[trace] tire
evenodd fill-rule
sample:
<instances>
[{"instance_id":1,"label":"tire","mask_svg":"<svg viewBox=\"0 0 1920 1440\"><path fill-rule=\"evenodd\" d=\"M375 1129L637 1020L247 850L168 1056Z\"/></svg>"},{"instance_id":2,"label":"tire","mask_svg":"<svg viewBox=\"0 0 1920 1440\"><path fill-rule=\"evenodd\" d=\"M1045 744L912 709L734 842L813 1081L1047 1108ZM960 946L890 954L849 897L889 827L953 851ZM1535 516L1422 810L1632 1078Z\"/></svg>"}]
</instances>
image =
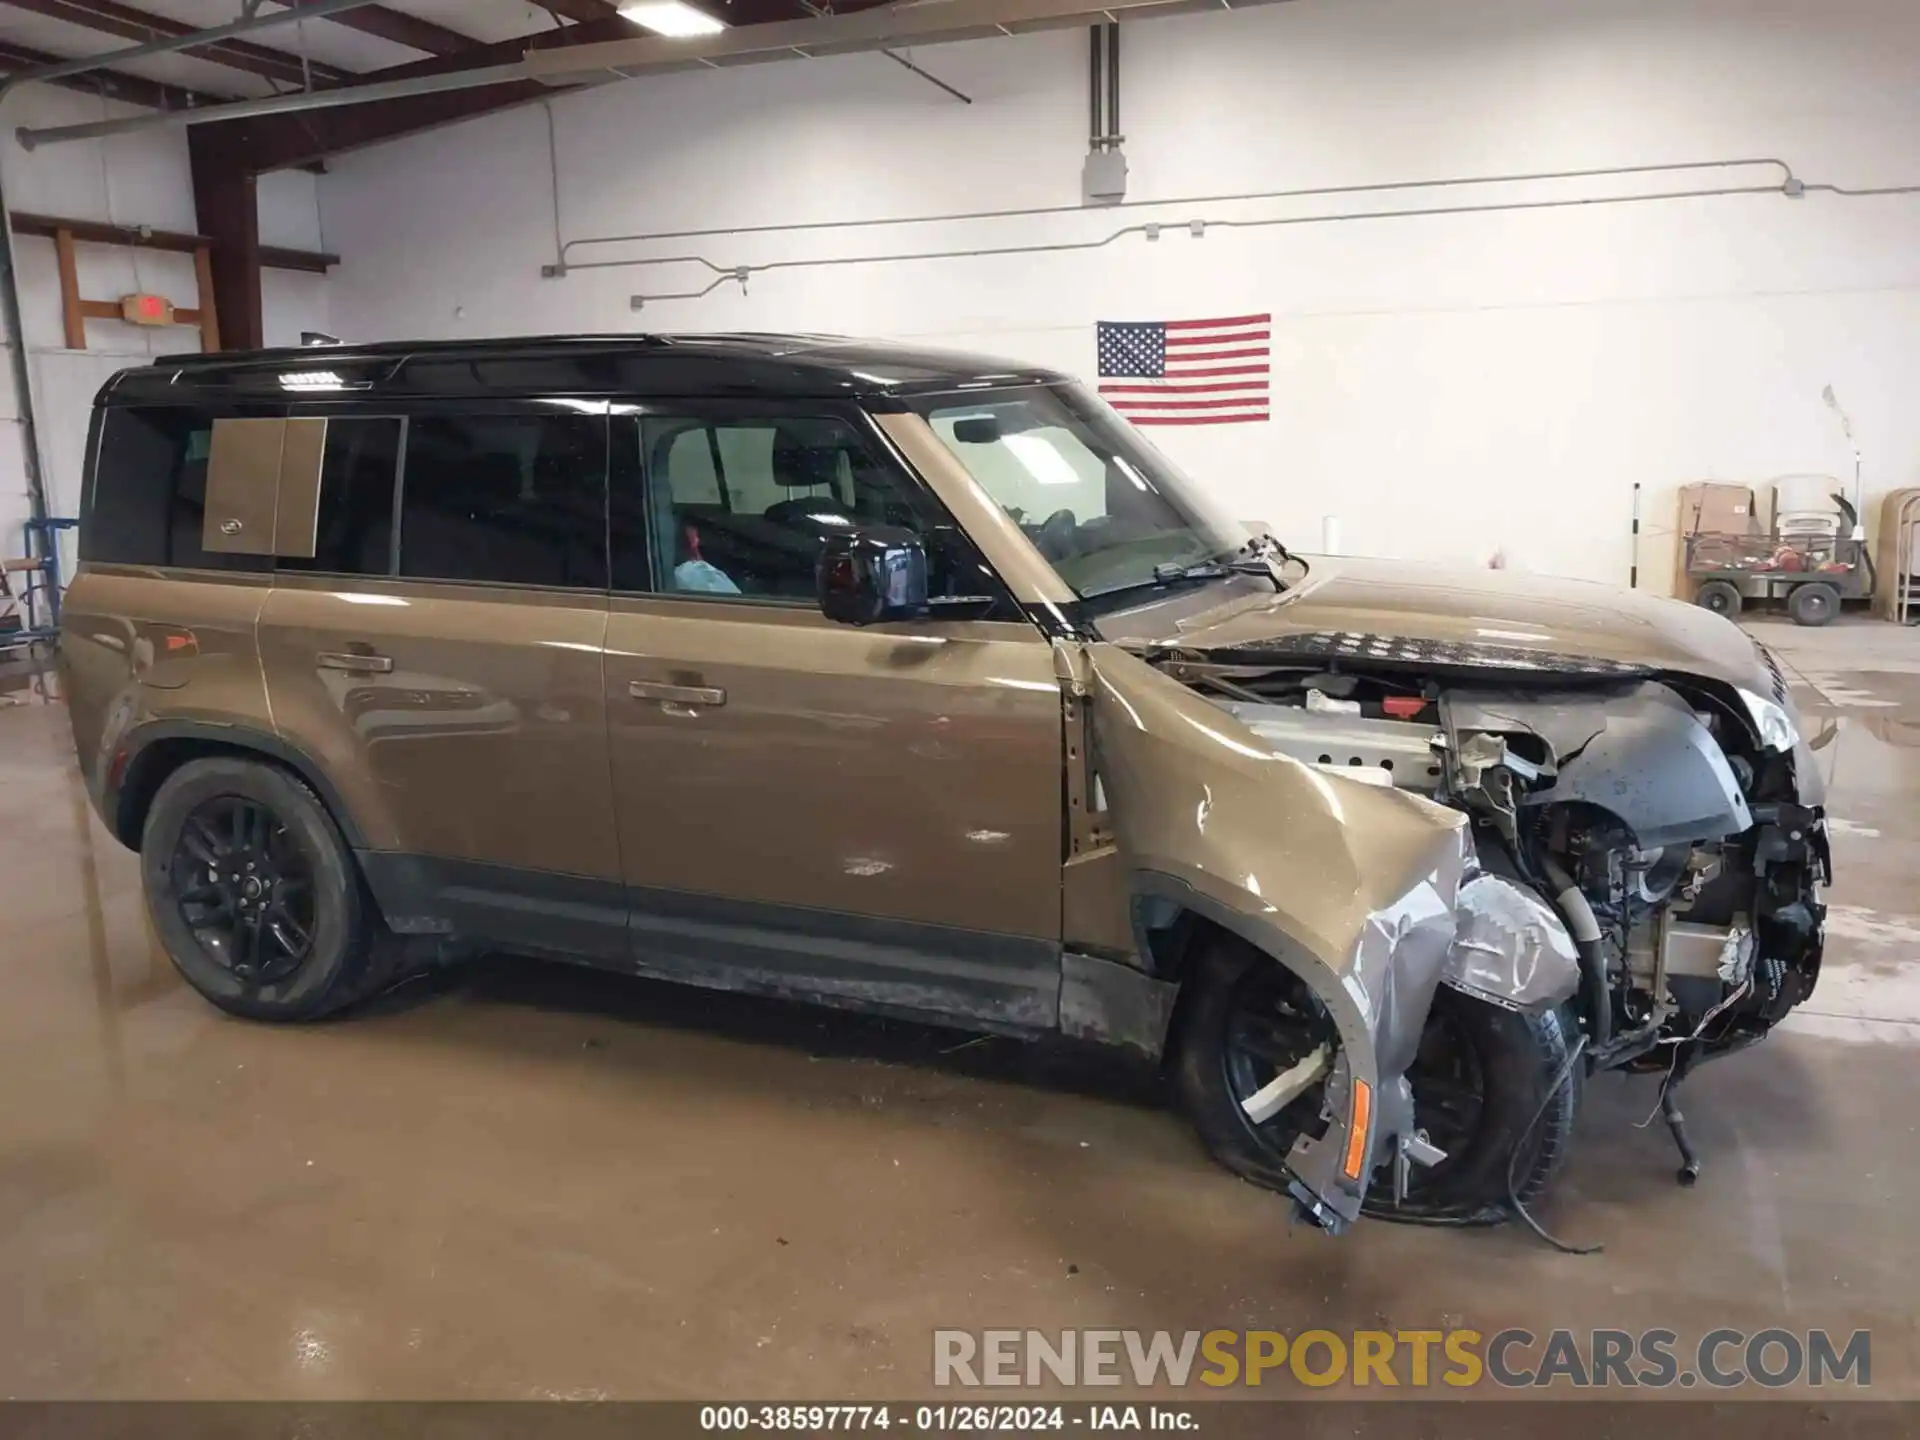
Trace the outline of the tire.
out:
<instances>
[{"instance_id":1,"label":"tire","mask_svg":"<svg viewBox=\"0 0 1920 1440\"><path fill-rule=\"evenodd\" d=\"M1367 1214L1416 1222L1497 1223L1511 1215L1510 1168L1513 1195L1528 1206L1544 1195L1569 1150L1581 1092L1581 1063L1566 1066L1576 1029L1563 1011L1534 1015L1499 1008L1443 985L1437 991L1410 1078L1416 1120L1449 1155L1432 1168L1412 1171L1406 1205L1397 1207L1389 1190L1370 1191ZM1469 1114L1460 1114L1456 1102L1462 1090L1475 1093L1477 1104Z\"/></svg>"},{"instance_id":2,"label":"tire","mask_svg":"<svg viewBox=\"0 0 1920 1440\"><path fill-rule=\"evenodd\" d=\"M315 1020L370 996L398 979L400 946L385 933L338 827L323 804L300 779L269 763L234 757L217 757L187 762L163 782L148 811L140 845L143 888L154 927L177 971L204 998L228 1013L266 1022ZM252 854L280 888L249 900L238 889ZM265 930L307 939L290 947ZM252 909L236 921L235 892ZM226 827L227 814L254 817ZM231 862L234 885L218 873Z\"/></svg>"},{"instance_id":3,"label":"tire","mask_svg":"<svg viewBox=\"0 0 1920 1440\"><path fill-rule=\"evenodd\" d=\"M1795 587L1788 598L1788 610L1795 624L1808 627L1821 627L1830 623L1840 608L1840 595L1835 587L1825 582L1808 582Z\"/></svg>"},{"instance_id":4,"label":"tire","mask_svg":"<svg viewBox=\"0 0 1920 1440\"><path fill-rule=\"evenodd\" d=\"M1738 588L1731 583L1723 580L1711 580L1702 583L1696 590L1693 598L1695 604L1730 619L1738 617L1743 607L1743 598Z\"/></svg>"},{"instance_id":5,"label":"tire","mask_svg":"<svg viewBox=\"0 0 1920 1440\"><path fill-rule=\"evenodd\" d=\"M1542 1196L1566 1155L1579 1102L1579 1065L1574 1065L1549 1101L1549 1090L1566 1065L1573 1028L1559 1012L1535 1016L1500 1009L1443 986L1437 992L1412 1079L1417 1123L1430 1126L1421 1099L1435 1065L1428 1043L1443 1036L1449 1050L1461 1047L1478 1078L1479 1105L1459 1135L1435 1135L1449 1156L1430 1170L1414 1170L1407 1205L1395 1206L1387 1173L1375 1175L1363 1213L1380 1218L1429 1223L1492 1224L1509 1217L1508 1168L1519 1146L1512 1187L1523 1204ZM1334 1026L1298 980L1273 960L1237 939L1221 938L1201 956L1182 1003L1172 1070L1175 1087L1201 1139L1217 1162L1252 1183L1286 1193L1289 1177L1284 1158L1299 1134L1323 1132L1317 1086L1263 1126L1249 1122L1234 1089L1226 1053L1237 1010L1271 992L1302 1013L1300 1051L1335 1037Z\"/></svg>"}]
</instances>

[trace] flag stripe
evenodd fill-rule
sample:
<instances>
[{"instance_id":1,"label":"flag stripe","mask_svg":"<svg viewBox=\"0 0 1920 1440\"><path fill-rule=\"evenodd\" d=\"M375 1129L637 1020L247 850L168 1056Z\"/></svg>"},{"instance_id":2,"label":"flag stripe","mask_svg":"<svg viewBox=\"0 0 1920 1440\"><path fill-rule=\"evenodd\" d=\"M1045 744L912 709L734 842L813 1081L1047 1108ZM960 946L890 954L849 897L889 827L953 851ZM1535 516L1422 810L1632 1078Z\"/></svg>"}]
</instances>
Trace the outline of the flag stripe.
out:
<instances>
[{"instance_id":1,"label":"flag stripe","mask_svg":"<svg viewBox=\"0 0 1920 1440\"><path fill-rule=\"evenodd\" d=\"M1250 381L1229 381L1188 384L1173 383L1165 384L1136 383L1132 384L1103 384L1098 387L1099 394L1109 396L1159 396L1192 394L1201 395L1249 391L1266 392L1266 381L1254 380Z\"/></svg>"},{"instance_id":2,"label":"flag stripe","mask_svg":"<svg viewBox=\"0 0 1920 1440\"><path fill-rule=\"evenodd\" d=\"M1200 400L1192 399L1156 400L1131 399L1114 407L1125 413L1141 410L1150 411L1179 410L1242 409L1259 406L1263 407L1267 404L1266 400L1245 396Z\"/></svg>"},{"instance_id":3,"label":"flag stripe","mask_svg":"<svg viewBox=\"0 0 1920 1440\"><path fill-rule=\"evenodd\" d=\"M1267 358L1270 354L1270 348L1264 345L1215 350L1195 351L1182 351L1176 356L1169 356L1169 365L1184 365L1199 362L1252 357Z\"/></svg>"},{"instance_id":4,"label":"flag stripe","mask_svg":"<svg viewBox=\"0 0 1920 1440\"><path fill-rule=\"evenodd\" d=\"M1211 377L1265 375L1269 373L1270 365L1257 364L1218 366L1168 367L1166 372L1169 378L1194 379Z\"/></svg>"},{"instance_id":5,"label":"flag stripe","mask_svg":"<svg viewBox=\"0 0 1920 1440\"><path fill-rule=\"evenodd\" d=\"M1220 318L1163 322L1168 331L1187 331L1199 329L1216 329L1250 325L1268 325L1272 321L1269 313Z\"/></svg>"},{"instance_id":6,"label":"flag stripe","mask_svg":"<svg viewBox=\"0 0 1920 1440\"><path fill-rule=\"evenodd\" d=\"M1266 410L1241 414L1190 416L1143 415L1133 419L1133 423L1142 426L1209 424L1226 424L1248 422L1266 422L1270 417Z\"/></svg>"},{"instance_id":7,"label":"flag stripe","mask_svg":"<svg viewBox=\"0 0 1920 1440\"><path fill-rule=\"evenodd\" d=\"M1270 331L1263 329L1253 330L1228 330L1215 334L1180 336L1169 336L1166 343L1169 351L1181 351L1215 345L1270 340Z\"/></svg>"}]
</instances>

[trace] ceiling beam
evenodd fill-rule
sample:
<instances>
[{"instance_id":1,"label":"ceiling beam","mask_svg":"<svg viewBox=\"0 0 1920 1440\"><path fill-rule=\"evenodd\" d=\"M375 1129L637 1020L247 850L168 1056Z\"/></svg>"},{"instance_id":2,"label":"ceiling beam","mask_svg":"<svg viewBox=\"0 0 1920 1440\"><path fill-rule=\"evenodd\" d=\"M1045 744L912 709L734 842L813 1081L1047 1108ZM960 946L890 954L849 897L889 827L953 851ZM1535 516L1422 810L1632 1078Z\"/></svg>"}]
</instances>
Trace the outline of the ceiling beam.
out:
<instances>
[{"instance_id":1,"label":"ceiling beam","mask_svg":"<svg viewBox=\"0 0 1920 1440\"><path fill-rule=\"evenodd\" d=\"M565 88L520 80L473 89L428 94L306 112L217 122L201 127L222 132L221 152L256 173L309 165L326 157L562 94ZM501 42L474 45L454 55L438 56L359 75L355 84L371 85L517 63L531 51L542 53L641 37L642 30L616 14ZM737 26L792 20L796 14L794 0L707 0L712 5L724 4L731 23ZM842 13L865 8L886 0L840 0Z\"/></svg>"},{"instance_id":2,"label":"ceiling beam","mask_svg":"<svg viewBox=\"0 0 1920 1440\"><path fill-rule=\"evenodd\" d=\"M532 81L469 89L311 112L224 122L200 127L222 133L221 148L233 161L257 173L305 165L332 155L549 97L562 92ZM609 20L593 21L495 43L475 45L455 56L441 56L363 74L360 83L382 83L518 62L529 49L551 49L624 38L636 32L634 25L616 16Z\"/></svg>"},{"instance_id":3,"label":"ceiling beam","mask_svg":"<svg viewBox=\"0 0 1920 1440\"><path fill-rule=\"evenodd\" d=\"M326 21L434 56L451 56L470 49L478 43L473 38L442 25L376 3L325 16ZM316 0L272 0L281 7L297 10L311 6Z\"/></svg>"},{"instance_id":4,"label":"ceiling beam","mask_svg":"<svg viewBox=\"0 0 1920 1440\"><path fill-rule=\"evenodd\" d=\"M211 107L229 102L236 97L214 95L168 84L118 70L101 69L64 77L46 83L95 97L103 96L126 103L158 110L176 110ZM74 57L60 56L11 43L0 43L0 69L15 74L66 63Z\"/></svg>"},{"instance_id":5,"label":"ceiling beam","mask_svg":"<svg viewBox=\"0 0 1920 1440\"><path fill-rule=\"evenodd\" d=\"M533 0L537 4L554 14L579 23L585 23L610 19L618 14L618 6L606 0Z\"/></svg>"},{"instance_id":6,"label":"ceiling beam","mask_svg":"<svg viewBox=\"0 0 1920 1440\"><path fill-rule=\"evenodd\" d=\"M115 0L5 0L14 7L77 26L139 42L190 35L200 27L126 6ZM315 84L337 84L352 78L349 72L320 62L304 63L299 55L238 39L226 39L184 50L185 54L287 85L303 86L310 75Z\"/></svg>"}]
</instances>

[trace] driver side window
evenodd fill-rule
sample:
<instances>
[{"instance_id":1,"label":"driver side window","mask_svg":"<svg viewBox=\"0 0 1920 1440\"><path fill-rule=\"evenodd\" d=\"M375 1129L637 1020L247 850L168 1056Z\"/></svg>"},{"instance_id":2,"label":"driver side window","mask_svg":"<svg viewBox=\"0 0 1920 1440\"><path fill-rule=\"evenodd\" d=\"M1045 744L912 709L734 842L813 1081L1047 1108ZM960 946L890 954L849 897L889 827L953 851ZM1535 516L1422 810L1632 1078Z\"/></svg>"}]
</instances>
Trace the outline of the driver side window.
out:
<instances>
[{"instance_id":1,"label":"driver side window","mask_svg":"<svg viewBox=\"0 0 1920 1440\"><path fill-rule=\"evenodd\" d=\"M1063 426L1038 425L1017 432L1000 432L982 440L963 423L967 418L993 418L988 409L980 417L969 417L961 413L935 414L931 425L1012 518L1024 527L1036 527L1065 509L1080 525L1104 517L1108 513L1107 462Z\"/></svg>"},{"instance_id":2,"label":"driver side window","mask_svg":"<svg viewBox=\"0 0 1920 1440\"><path fill-rule=\"evenodd\" d=\"M623 497L615 495L615 588L634 588L644 560L650 560L654 591L812 605L815 594L815 566L824 539L857 526L897 526L914 531L927 543L934 594L980 594L979 576L955 589L954 547L972 553L936 503L875 450L849 422L833 416L725 417L652 415L637 419L615 445L632 444L645 474L645 557L630 554L639 526L618 523Z\"/></svg>"}]
</instances>

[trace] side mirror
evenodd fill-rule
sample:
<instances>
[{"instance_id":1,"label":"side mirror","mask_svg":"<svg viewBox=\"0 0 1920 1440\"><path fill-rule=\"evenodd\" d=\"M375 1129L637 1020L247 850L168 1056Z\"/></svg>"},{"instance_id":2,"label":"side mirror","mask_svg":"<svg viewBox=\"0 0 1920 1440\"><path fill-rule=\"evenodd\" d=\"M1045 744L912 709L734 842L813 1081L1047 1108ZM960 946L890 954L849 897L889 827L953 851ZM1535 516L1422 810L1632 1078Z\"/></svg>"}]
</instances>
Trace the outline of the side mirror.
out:
<instances>
[{"instance_id":1,"label":"side mirror","mask_svg":"<svg viewBox=\"0 0 1920 1440\"><path fill-rule=\"evenodd\" d=\"M821 610L832 621L859 626L925 617L928 612L928 564L924 544L914 532L900 527L876 526L831 534L824 540L816 568L817 599Z\"/></svg>"}]
</instances>

